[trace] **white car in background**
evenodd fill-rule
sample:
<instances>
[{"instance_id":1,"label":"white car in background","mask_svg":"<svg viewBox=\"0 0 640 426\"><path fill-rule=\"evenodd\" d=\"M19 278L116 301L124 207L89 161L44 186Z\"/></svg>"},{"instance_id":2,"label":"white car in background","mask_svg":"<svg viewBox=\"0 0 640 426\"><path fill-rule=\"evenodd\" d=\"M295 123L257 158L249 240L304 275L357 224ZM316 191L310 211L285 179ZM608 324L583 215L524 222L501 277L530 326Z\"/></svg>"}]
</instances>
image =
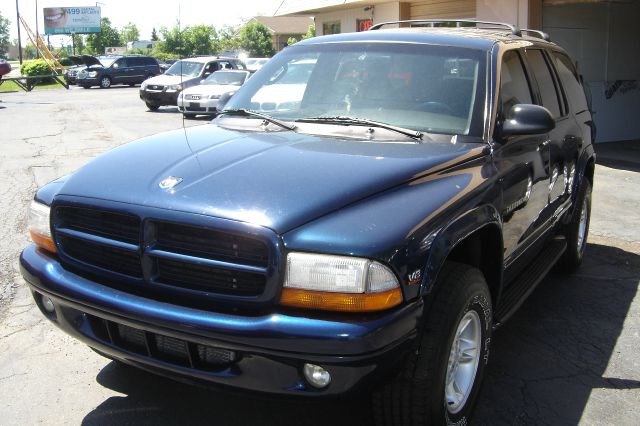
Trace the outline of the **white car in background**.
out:
<instances>
[{"instance_id":1,"label":"white car in background","mask_svg":"<svg viewBox=\"0 0 640 426\"><path fill-rule=\"evenodd\" d=\"M221 70L213 73L208 77L202 81L200 85L190 87L182 91L178 97L177 102L178 109L187 117L193 117L197 115L216 115L218 103L220 97L224 94L230 92L235 92L250 76L252 72L245 70Z\"/></svg>"}]
</instances>

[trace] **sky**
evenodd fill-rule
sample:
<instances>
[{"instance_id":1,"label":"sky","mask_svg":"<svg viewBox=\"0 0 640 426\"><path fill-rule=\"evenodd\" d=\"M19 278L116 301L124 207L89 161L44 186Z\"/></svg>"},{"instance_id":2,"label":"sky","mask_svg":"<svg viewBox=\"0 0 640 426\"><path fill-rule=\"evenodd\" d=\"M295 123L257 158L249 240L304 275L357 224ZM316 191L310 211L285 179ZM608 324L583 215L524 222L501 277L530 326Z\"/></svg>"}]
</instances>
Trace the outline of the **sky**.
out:
<instances>
[{"instance_id":1,"label":"sky","mask_svg":"<svg viewBox=\"0 0 640 426\"><path fill-rule=\"evenodd\" d=\"M21 15L27 22L32 31L36 32L36 2L39 32L44 34L44 26L42 14L42 9L48 7L82 7L98 5L101 9L101 17L108 17L111 21L112 25L120 29L129 22L133 22L138 28L142 39L150 39L153 26L158 30L161 26L172 27L180 16L181 26L205 24L220 27L227 25L237 25L256 15L267 15L272 16L283 0L182 0L178 1L146 0L106 0L95 2L79 0L18 0L18 5ZM17 39L16 12L16 5L15 0L1 0L0 12L10 20L10 40ZM51 36L51 44L57 47L62 43L70 43L70 36ZM21 28L23 44L27 41L25 31Z\"/></svg>"}]
</instances>

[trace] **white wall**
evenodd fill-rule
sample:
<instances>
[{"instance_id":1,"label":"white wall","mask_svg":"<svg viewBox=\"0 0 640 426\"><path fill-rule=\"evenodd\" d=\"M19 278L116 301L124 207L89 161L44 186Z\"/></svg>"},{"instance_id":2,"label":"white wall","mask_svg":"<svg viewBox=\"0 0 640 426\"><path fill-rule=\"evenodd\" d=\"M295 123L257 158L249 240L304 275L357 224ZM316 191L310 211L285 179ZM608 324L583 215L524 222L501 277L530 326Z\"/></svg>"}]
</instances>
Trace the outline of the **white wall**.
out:
<instances>
[{"instance_id":1,"label":"white wall","mask_svg":"<svg viewBox=\"0 0 640 426\"><path fill-rule=\"evenodd\" d=\"M341 21L341 33L356 32L357 19L368 19L373 18L374 24L382 22L399 20L399 2L391 2L389 3L376 4L372 10L366 11L364 9L366 5L354 8L332 12L320 13L315 16L316 30L316 35L323 35L323 23L328 22Z\"/></svg>"},{"instance_id":2,"label":"white wall","mask_svg":"<svg viewBox=\"0 0 640 426\"><path fill-rule=\"evenodd\" d=\"M528 24L528 0L476 0L476 18L479 20L510 23L522 28L527 28Z\"/></svg>"}]
</instances>

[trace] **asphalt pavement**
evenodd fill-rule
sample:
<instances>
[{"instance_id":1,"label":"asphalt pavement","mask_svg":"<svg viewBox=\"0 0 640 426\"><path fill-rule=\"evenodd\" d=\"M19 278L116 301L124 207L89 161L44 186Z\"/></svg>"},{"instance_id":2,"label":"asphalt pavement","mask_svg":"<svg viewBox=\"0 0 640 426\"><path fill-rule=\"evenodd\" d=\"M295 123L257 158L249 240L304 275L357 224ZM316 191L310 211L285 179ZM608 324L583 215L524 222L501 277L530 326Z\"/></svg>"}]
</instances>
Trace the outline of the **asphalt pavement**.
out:
<instances>
[{"instance_id":1,"label":"asphalt pavement","mask_svg":"<svg viewBox=\"0 0 640 426\"><path fill-rule=\"evenodd\" d=\"M0 419L0 425L51 424L139 424L160 425L183 424L248 425L371 425L368 395L348 399L316 401L276 399L189 386L111 362L54 328L37 310L18 270L18 254L29 242L26 232L26 210L36 188L56 177L72 172L100 153L134 139L167 130L180 128L184 122L175 108L163 108L157 113L149 112L138 98L138 88L125 87L108 89L36 90L32 92L0 93L0 235ZM574 275L550 274L511 320L494 335L489 366L476 411L474 425L637 425L640 414L640 299L637 295L640 278L640 168L634 157L619 156L620 149L604 149L596 171L590 239L582 268ZM185 126L206 125L207 120L187 120Z\"/></svg>"}]
</instances>

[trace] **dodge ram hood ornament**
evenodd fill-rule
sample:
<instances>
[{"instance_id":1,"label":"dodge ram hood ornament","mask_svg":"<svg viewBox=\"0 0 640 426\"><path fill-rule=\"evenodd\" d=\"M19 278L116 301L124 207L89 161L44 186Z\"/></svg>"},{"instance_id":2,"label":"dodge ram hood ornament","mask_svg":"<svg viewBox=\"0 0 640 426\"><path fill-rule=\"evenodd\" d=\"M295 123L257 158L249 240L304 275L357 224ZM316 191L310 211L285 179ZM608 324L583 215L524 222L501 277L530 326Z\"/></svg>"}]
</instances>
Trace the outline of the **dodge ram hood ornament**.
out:
<instances>
[{"instance_id":1,"label":"dodge ram hood ornament","mask_svg":"<svg viewBox=\"0 0 640 426\"><path fill-rule=\"evenodd\" d=\"M159 187L162 189L169 189L173 188L182 182L184 180L180 177L168 176L168 177L164 179L159 183Z\"/></svg>"}]
</instances>

